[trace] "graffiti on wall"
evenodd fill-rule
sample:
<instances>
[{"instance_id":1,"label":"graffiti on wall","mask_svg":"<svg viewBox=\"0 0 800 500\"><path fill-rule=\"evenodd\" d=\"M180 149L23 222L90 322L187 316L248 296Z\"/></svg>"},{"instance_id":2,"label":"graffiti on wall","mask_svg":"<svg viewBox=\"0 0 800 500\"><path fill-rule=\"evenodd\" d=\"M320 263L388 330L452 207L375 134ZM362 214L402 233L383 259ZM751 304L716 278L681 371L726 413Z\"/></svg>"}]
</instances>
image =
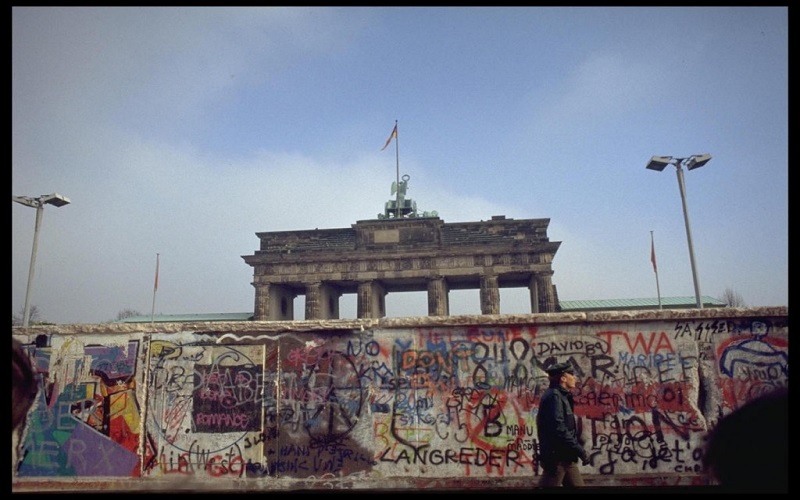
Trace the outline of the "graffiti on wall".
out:
<instances>
[{"instance_id":1,"label":"graffiti on wall","mask_svg":"<svg viewBox=\"0 0 800 500\"><path fill-rule=\"evenodd\" d=\"M536 419L539 400L548 382L544 369L557 361L572 364L579 379L575 399L579 430L591 460L583 467L584 475L625 475L670 474L700 477L704 435L719 416L767 389L788 385L788 344L786 327L775 328L769 321L721 321L633 322L606 327L574 326L446 327L383 331L294 333L255 337L155 334L121 345L81 345L75 338L61 339L59 347L37 346L32 353L42 380L41 400L30 413L19 475L58 475L197 476L220 478L456 477L460 478L535 477L540 473Z\"/></svg>"},{"instance_id":2,"label":"graffiti on wall","mask_svg":"<svg viewBox=\"0 0 800 500\"><path fill-rule=\"evenodd\" d=\"M748 401L777 388L788 387L789 366L788 357L788 337L772 335L770 322L755 320L742 325L738 325L731 336L720 340L716 345L714 358L717 362L719 384L722 390L722 398L716 415L717 419L731 412Z\"/></svg>"},{"instance_id":3,"label":"graffiti on wall","mask_svg":"<svg viewBox=\"0 0 800 500\"><path fill-rule=\"evenodd\" d=\"M139 342L132 340L119 345L80 344L69 339L57 347L46 343L54 337L39 336L35 345L29 346L33 362L40 384L36 402L28 415L24 445L24 455L16 472L21 476L138 476L141 470L140 431L140 408L137 398L136 380Z\"/></svg>"}]
</instances>

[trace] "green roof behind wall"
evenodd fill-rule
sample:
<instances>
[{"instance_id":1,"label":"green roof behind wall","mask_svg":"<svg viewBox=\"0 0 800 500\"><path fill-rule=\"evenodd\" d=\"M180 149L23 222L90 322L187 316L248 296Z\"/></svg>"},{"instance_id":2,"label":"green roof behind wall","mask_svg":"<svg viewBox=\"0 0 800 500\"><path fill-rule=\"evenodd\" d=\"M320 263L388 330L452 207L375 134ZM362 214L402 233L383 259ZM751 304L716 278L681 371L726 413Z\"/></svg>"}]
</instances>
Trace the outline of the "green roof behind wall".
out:
<instances>
[{"instance_id":1,"label":"green roof behind wall","mask_svg":"<svg viewBox=\"0 0 800 500\"><path fill-rule=\"evenodd\" d=\"M636 299L615 299L559 301L560 311L567 312L597 310L625 310L648 309L658 309L659 305L659 298L638 298ZM696 298L693 296L686 296L682 297L661 297L661 304L662 308L674 309L679 308L692 308L696 307ZM708 296L702 296L703 307L724 307L728 304L718 299Z\"/></svg>"},{"instance_id":2,"label":"green roof behind wall","mask_svg":"<svg viewBox=\"0 0 800 500\"><path fill-rule=\"evenodd\" d=\"M114 322L117 323L122 323L181 322L234 321L247 321L252 320L254 315L251 311L246 313L217 313L195 314L172 314L166 315L162 314L150 316L150 315L131 316Z\"/></svg>"}]
</instances>

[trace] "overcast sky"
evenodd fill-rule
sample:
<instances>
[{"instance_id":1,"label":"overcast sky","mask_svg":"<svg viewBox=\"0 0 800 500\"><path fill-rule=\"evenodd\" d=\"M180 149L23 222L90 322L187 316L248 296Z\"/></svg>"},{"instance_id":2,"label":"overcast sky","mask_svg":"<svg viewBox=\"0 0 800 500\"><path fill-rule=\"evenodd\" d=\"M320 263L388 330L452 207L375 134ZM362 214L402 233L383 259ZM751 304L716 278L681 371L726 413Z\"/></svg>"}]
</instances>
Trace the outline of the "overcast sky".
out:
<instances>
[{"instance_id":1,"label":"overcast sky","mask_svg":"<svg viewBox=\"0 0 800 500\"><path fill-rule=\"evenodd\" d=\"M645 168L652 155L683 157L710 152L712 161L685 174L686 196L701 294L720 298L727 287L740 294L748 306L788 306L788 11L787 7L702 8L608 7L526 8L12 8L12 314L23 315L37 210L13 202L13 196L65 195L72 204L43 210L31 297L43 320L58 323L98 323L113 320L124 309L153 312L156 259L161 254L155 314L253 312L253 269L241 258L258 250L258 232L348 227L381 214L397 172L395 145L380 151L398 120L399 175L410 175L407 197L448 223L488 220L497 214L516 219L550 218L549 239L562 242L552 264L560 300L658 297L650 255L653 232L661 297L695 296L676 168L656 172ZM427 315L427 298L422 294L389 294L387 316ZM501 291L501 313L531 312L526 290ZM451 293L451 314L479 313L478 290ZM342 317L355 317L355 296L342 298Z\"/></svg>"}]
</instances>

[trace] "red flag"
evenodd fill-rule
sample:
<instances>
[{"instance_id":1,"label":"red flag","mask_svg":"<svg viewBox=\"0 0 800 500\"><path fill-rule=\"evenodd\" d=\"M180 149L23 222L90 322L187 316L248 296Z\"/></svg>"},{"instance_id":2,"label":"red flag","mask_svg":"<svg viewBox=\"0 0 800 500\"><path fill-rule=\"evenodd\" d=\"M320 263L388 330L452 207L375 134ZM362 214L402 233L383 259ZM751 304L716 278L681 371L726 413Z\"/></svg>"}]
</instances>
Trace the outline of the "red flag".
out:
<instances>
[{"instance_id":1,"label":"red flag","mask_svg":"<svg viewBox=\"0 0 800 500\"><path fill-rule=\"evenodd\" d=\"M159 254L157 254L157 263L155 277L154 288L154 292L156 291L158 287L159 271Z\"/></svg>"},{"instance_id":2,"label":"red flag","mask_svg":"<svg viewBox=\"0 0 800 500\"><path fill-rule=\"evenodd\" d=\"M385 144L381 150L382 152L382 150L386 149L392 140L392 139L397 137L397 124L396 124L393 129L390 135Z\"/></svg>"},{"instance_id":3,"label":"red flag","mask_svg":"<svg viewBox=\"0 0 800 500\"><path fill-rule=\"evenodd\" d=\"M654 243L652 239L651 240L651 260L653 267L655 273L657 274L657 270L656 257L654 247Z\"/></svg>"}]
</instances>

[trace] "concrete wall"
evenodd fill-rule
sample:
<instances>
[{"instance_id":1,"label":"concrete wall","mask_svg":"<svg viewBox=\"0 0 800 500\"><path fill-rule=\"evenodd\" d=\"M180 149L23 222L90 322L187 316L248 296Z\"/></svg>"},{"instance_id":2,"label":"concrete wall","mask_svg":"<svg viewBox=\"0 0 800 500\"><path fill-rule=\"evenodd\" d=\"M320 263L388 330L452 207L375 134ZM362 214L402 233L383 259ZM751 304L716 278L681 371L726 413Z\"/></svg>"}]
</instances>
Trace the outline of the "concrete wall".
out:
<instances>
[{"instance_id":1,"label":"concrete wall","mask_svg":"<svg viewBox=\"0 0 800 500\"><path fill-rule=\"evenodd\" d=\"M26 344L42 379L39 397L12 443L12 491L117 490L216 490L237 492L309 489L509 489L535 487L539 473L535 417L547 381L543 368L555 362L573 363L579 378L575 410L592 464L581 468L590 486L705 485L700 463L704 435L720 418L754 396L788 384L788 309L762 308L401 318L318 321L75 325L13 329L13 336Z\"/></svg>"}]
</instances>

